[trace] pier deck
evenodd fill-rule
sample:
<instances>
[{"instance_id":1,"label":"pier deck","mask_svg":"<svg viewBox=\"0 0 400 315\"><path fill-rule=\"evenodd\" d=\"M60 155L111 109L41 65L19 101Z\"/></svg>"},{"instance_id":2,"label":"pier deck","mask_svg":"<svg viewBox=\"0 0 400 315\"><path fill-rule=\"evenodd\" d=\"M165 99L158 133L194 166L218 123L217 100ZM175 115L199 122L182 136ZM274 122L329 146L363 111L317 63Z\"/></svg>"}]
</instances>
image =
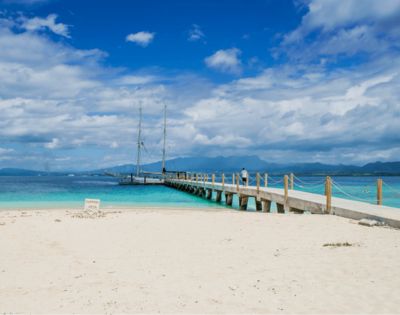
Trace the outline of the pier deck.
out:
<instances>
[{"instance_id":1,"label":"pier deck","mask_svg":"<svg viewBox=\"0 0 400 315\"><path fill-rule=\"evenodd\" d=\"M305 212L309 212L313 214L332 214L348 218L359 220L364 218L373 219L384 223L392 227L400 228L400 209L379 205L333 197L331 198L329 206L326 196L297 190L289 189L286 194L283 188L248 186L212 182L208 181L200 181L180 179L165 179L165 185L210 199L211 199L213 190L216 194L216 201L221 201L221 195L225 194L225 201L227 205L232 205L232 196L236 194L239 198L239 206L241 210L246 210L248 198L254 198L256 202L256 207L258 211L270 212L272 202L276 203L278 213L296 212L299 213Z\"/></svg>"}]
</instances>

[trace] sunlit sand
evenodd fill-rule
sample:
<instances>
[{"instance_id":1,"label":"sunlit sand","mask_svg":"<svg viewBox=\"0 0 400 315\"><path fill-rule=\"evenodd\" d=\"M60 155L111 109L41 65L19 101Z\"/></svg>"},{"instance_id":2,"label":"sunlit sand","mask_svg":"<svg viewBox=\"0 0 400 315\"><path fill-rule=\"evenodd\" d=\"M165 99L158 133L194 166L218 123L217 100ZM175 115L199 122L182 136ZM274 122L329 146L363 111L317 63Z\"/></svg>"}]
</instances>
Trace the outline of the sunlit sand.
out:
<instances>
[{"instance_id":1,"label":"sunlit sand","mask_svg":"<svg viewBox=\"0 0 400 315\"><path fill-rule=\"evenodd\" d=\"M9 313L61 313L65 312L94 313L126 312L137 313L397 313L400 293L400 234L398 230L382 227L367 227L358 225L355 221L328 215L281 215L218 209L146 209L108 209L98 213L83 212L79 210L0 211L0 312Z\"/></svg>"}]
</instances>

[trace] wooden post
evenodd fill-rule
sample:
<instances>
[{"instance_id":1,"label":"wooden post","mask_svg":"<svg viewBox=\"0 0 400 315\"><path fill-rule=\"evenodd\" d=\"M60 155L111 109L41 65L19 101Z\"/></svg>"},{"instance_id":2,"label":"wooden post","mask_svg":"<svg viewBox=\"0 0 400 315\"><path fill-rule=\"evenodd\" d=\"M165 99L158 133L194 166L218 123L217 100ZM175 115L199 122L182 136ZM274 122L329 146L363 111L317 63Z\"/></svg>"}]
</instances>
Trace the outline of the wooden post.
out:
<instances>
[{"instance_id":1,"label":"wooden post","mask_svg":"<svg viewBox=\"0 0 400 315\"><path fill-rule=\"evenodd\" d=\"M195 176L196 184L198 183L198 176L197 172Z\"/></svg>"},{"instance_id":2,"label":"wooden post","mask_svg":"<svg viewBox=\"0 0 400 315\"><path fill-rule=\"evenodd\" d=\"M232 184L235 185L235 175L233 172L232 177Z\"/></svg>"},{"instance_id":3,"label":"wooden post","mask_svg":"<svg viewBox=\"0 0 400 315\"><path fill-rule=\"evenodd\" d=\"M256 175L256 179L257 193L258 195L260 188L260 175L257 171Z\"/></svg>"},{"instance_id":4,"label":"wooden post","mask_svg":"<svg viewBox=\"0 0 400 315\"><path fill-rule=\"evenodd\" d=\"M239 174L236 174L236 189L238 193L239 191Z\"/></svg>"},{"instance_id":5,"label":"wooden post","mask_svg":"<svg viewBox=\"0 0 400 315\"><path fill-rule=\"evenodd\" d=\"M215 174L212 174L212 186L214 186L215 182Z\"/></svg>"},{"instance_id":6,"label":"wooden post","mask_svg":"<svg viewBox=\"0 0 400 315\"><path fill-rule=\"evenodd\" d=\"M226 175L222 174L222 179L221 177L222 185L223 190L224 188L225 180L225 176Z\"/></svg>"},{"instance_id":7,"label":"wooden post","mask_svg":"<svg viewBox=\"0 0 400 315\"><path fill-rule=\"evenodd\" d=\"M285 175L284 178L284 205L285 211L287 207L288 195L288 175Z\"/></svg>"},{"instance_id":8,"label":"wooden post","mask_svg":"<svg viewBox=\"0 0 400 315\"><path fill-rule=\"evenodd\" d=\"M233 196L233 194L231 193L225 193L225 197L226 205L231 206L232 206Z\"/></svg>"},{"instance_id":9,"label":"wooden post","mask_svg":"<svg viewBox=\"0 0 400 315\"><path fill-rule=\"evenodd\" d=\"M290 189L293 190L294 188L294 175L292 172L290 175Z\"/></svg>"},{"instance_id":10,"label":"wooden post","mask_svg":"<svg viewBox=\"0 0 400 315\"><path fill-rule=\"evenodd\" d=\"M248 200L248 196L240 196L239 199L239 206L240 210L247 210Z\"/></svg>"},{"instance_id":11,"label":"wooden post","mask_svg":"<svg viewBox=\"0 0 400 315\"><path fill-rule=\"evenodd\" d=\"M383 181L382 179L378 179L377 182L377 203L378 205L382 205L383 199L383 191L382 187Z\"/></svg>"},{"instance_id":12,"label":"wooden post","mask_svg":"<svg viewBox=\"0 0 400 315\"><path fill-rule=\"evenodd\" d=\"M262 204L261 200L258 200L257 197L255 197L256 211L262 211Z\"/></svg>"},{"instance_id":13,"label":"wooden post","mask_svg":"<svg viewBox=\"0 0 400 315\"><path fill-rule=\"evenodd\" d=\"M326 196L326 213L331 213L331 204L332 190L331 179L328 175L326 178L325 188Z\"/></svg>"},{"instance_id":14,"label":"wooden post","mask_svg":"<svg viewBox=\"0 0 400 315\"><path fill-rule=\"evenodd\" d=\"M247 177L245 186L248 186L250 179L250 175L248 172L248 177Z\"/></svg>"},{"instance_id":15,"label":"wooden post","mask_svg":"<svg viewBox=\"0 0 400 315\"><path fill-rule=\"evenodd\" d=\"M204 178L205 180L204 181L205 183L208 182L208 174L205 174Z\"/></svg>"},{"instance_id":16,"label":"wooden post","mask_svg":"<svg viewBox=\"0 0 400 315\"><path fill-rule=\"evenodd\" d=\"M263 206L263 212L269 212L267 213L271 212L271 201L269 200L262 200Z\"/></svg>"},{"instance_id":17,"label":"wooden post","mask_svg":"<svg viewBox=\"0 0 400 315\"><path fill-rule=\"evenodd\" d=\"M216 191L216 202L221 202L222 196L222 191Z\"/></svg>"},{"instance_id":18,"label":"wooden post","mask_svg":"<svg viewBox=\"0 0 400 315\"><path fill-rule=\"evenodd\" d=\"M267 187L268 187L268 175L266 172L264 175L264 186Z\"/></svg>"}]
</instances>

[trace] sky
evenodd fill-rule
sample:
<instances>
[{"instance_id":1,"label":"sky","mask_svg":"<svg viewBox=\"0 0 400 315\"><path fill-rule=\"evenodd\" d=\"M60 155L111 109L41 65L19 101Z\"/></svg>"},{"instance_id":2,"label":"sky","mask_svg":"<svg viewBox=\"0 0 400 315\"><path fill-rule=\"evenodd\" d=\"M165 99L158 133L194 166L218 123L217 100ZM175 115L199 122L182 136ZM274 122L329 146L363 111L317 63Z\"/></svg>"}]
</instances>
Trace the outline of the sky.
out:
<instances>
[{"instance_id":1,"label":"sky","mask_svg":"<svg viewBox=\"0 0 400 315\"><path fill-rule=\"evenodd\" d=\"M363 164L375 161L400 161L400 0L201 0L84 1L70 0L0 0L0 167L17 167L44 170L86 170L135 162L139 105L143 107L144 163L161 160L163 105L168 107L167 158L202 156L227 156L256 155L267 161L282 163L315 162L334 164Z\"/></svg>"}]
</instances>

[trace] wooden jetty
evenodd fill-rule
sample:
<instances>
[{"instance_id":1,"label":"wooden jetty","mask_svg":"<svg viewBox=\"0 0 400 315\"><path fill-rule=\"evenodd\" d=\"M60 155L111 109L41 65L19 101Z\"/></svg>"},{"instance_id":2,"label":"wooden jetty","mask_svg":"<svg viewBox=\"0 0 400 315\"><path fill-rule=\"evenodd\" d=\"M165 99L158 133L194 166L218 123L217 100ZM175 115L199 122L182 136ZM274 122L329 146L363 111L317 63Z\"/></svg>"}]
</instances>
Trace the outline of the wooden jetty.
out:
<instances>
[{"instance_id":1,"label":"wooden jetty","mask_svg":"<svg viewBox=\"0 0 400 315\"><path fill-rule=\"evenodd\" d=\"M400 209L386 206L382 206L382 183L378 179L377 196L377 205L356 201L332 197L332 189L330 176L326 178L325 187L325 195L306 192L293 189L294 185L293 176L284 175L284 188L277 188L267 187L267 180L264 187L260 185L260 175L257 173L255 186L240 185L239 179L239 175L233 175L231 183L228 183L223 175L220 183L215 181L215 175L211 176L210 181L207 175L197 175L186 178L169 178L165 179L165 185L211 200L214 194L216 202L221 202L224 194L226 206L232 206L233 196L237 195L239 202L239 208L246 211L249 198L254 198L256 206L256 210L268 213L271 212L271 204L275 202L278 213L287 213L291 212L300 213L308 212L314 214L331 214L353 219L358 220L366 218L373 219L395 228L400 228Z\"/></svg>"}]
</instances>

